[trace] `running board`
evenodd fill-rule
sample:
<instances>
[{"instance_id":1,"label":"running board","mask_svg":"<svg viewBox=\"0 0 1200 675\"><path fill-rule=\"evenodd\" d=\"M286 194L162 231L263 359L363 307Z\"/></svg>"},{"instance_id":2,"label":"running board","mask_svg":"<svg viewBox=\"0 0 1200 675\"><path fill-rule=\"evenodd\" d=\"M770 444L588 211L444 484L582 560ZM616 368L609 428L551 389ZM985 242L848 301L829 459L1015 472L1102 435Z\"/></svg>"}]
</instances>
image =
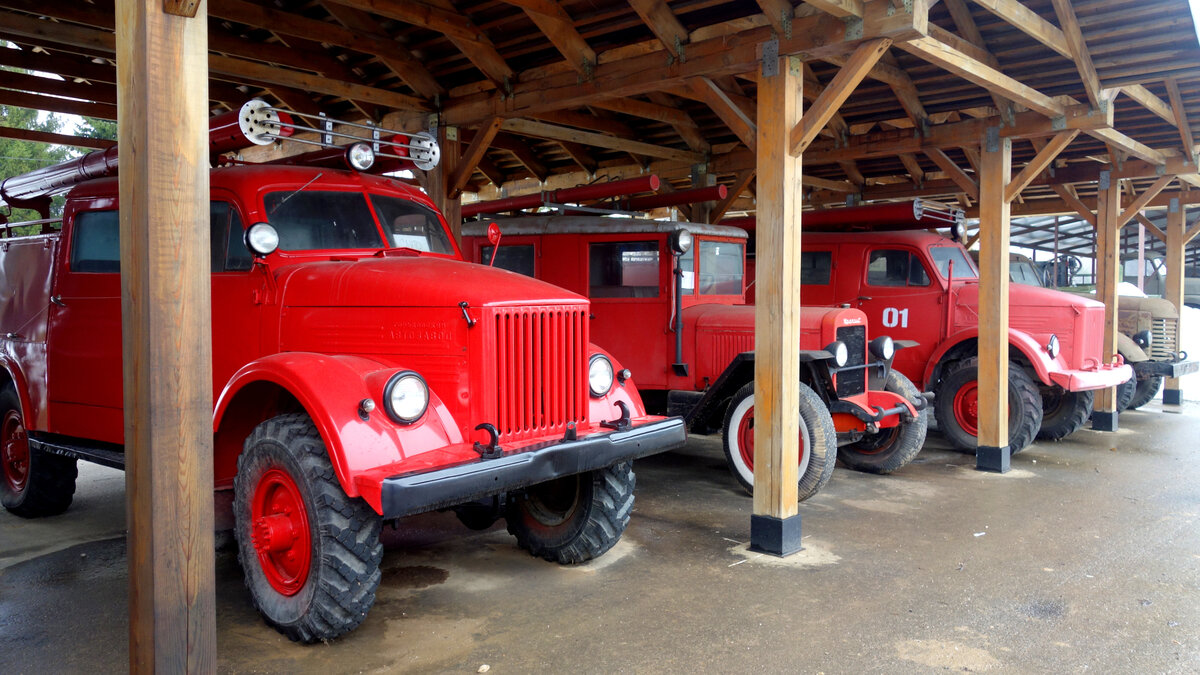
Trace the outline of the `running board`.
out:
<instances>
[{"instance_id":1,"label":"running board","mask_svg":"<svg viewBox=\"0 0 1200 675\"><path fill-rule=\"evenodd\" d=\"M34 438L28 438L31 449L38 450L52 454L84 460L104 466L121 470L125 470L125 454L122 450L110 449L121 447L114 445L110 448L79 445L59 440L52 441Z\"/></svg>"}]
</instances>

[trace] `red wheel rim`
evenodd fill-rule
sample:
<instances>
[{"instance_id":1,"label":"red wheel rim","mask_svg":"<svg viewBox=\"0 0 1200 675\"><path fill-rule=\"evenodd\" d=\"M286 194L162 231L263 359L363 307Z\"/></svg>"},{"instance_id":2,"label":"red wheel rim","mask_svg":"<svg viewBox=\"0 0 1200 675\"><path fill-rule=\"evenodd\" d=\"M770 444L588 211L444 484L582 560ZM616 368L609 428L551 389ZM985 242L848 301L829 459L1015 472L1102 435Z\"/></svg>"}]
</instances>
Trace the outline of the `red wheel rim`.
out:
<instances>
[{"instance_id":1,"label":"red wheel rim","mask_svg":"<svg viewBox=\"0 0 1200 675\"><path fill-rule=\"evenodd\" d=\"M956 421L962 429L972 436L978 436L978 385L976 380L966 383L956 392L953 402L953 410Z\"/></svg>"},{"instance_id":2,"label":"red wheel rim","mask_svg":"<svg viewBox=\"0 0 1200 675\"><path fill-rule=\"evenodd\" d=\"M15 410L9 410L5 416L0 434L0 464L5 482L12 492L19 494L24 490L28 480L30 455L28 440L20 413Z\"/></svg>"},{"instance_id":3,"label":"red wheel rim","mask_svg":"<svg viewBox=\"0 0 1200 675\"><path fill-rule=\"evenodd\" d=\"M739 422L737 430L737 439L740 454L745 465L752 473L754 466L754 407L750 406ZM806 435L802 429L799 435L799 450L798 457L800 466L804 464L807 441Z\"/></svg>"},{"instance_id":4,"label":"red wheel rim","mask_svg":"<svg viewBox=\"0 0 1200 675\"><path fill-rule=\"evenodd\" d=\"M310 529L301 492L291 476L281 468L271 468L264 473L256 487L251 506L251 537L263 573L270 585L281 594L291 596L304 587L308 577L312 558Z\"/></svg>"}]
</instances>

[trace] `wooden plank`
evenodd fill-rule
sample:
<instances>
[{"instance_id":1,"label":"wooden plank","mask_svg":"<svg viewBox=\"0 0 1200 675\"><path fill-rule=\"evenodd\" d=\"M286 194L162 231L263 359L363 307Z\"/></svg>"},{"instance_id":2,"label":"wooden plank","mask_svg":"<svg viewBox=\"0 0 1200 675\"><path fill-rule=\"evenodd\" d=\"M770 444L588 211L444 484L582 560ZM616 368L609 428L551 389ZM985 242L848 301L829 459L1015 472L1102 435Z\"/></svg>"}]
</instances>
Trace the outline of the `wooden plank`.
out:
<instances>
[{"instance_id":1,"label":"wooden plank","mask_svg":"<svg viewBox=\"0 0 1200 675\"><path fill-rule=\"evenodd\" d=\"M905 168L914 184L918 185L923 184L925 173L916 157L910 153L900 153L898 156Z\"/></svg>"},{"instance_id":2,"label":"wooden plank","mask_svg":"<svg viewBox=\"0 0 1200 675\"><path fill-rule=\"evenodd\" d=\"M710 78L698 78L690 81L690 89L705 102L713 111L751 151L755 151L757 140L757 131L755 123L739 106L732 101L728 93L718 86Z\"/></svg>"},{"instance_id":3,"label":"wooden plank","mask_svg":"<svg viewBox=\"0 0 1200 675\"><path fill-rule=\"evenodd\" d=\"M4 126L0 126L0 137L52 144L94 149L105 149L116 144L115 141L31 130Z\"/></svg>"},{"instance_id":4,"label":"wooden plank","mask_svg":"<svg viewBox=\"0 0 1200 675\"><path fill-rule=\"evenodd\" d=\"M647 102L632 98L614 98L612 99L599 99L589 102L589 107L598 108L673 125L684 126L698 128L695 122L684 112L671 104Z\"/></svg>"},{"instance_id":5,"label":"wooden plank","mask_svg":"<svg viewBox=\"0 0 1200 675\"><path fill-rule=\"evenodd\" d=\"M839 18L850 17L855 17L860 18L864 15L863 0L806 0L806 3Z\"/></svg>"},{"instance_id":6,"label":"wooden plank","mask_svg":"<svg viewBox=\"0 0 1200 675\"><path fill-rule=\"evenodd\" d=\"M1139 84L1120 87L1119 92L1125 95L1138 103L1173 126L1177 126L1178 120L1172 107L1148 90L1145 86Z\"/></svg>"},{"instance_id":7,"label":"wooden plank","mask_svg":"<svg viewBox=\"0 0 1200 675\"><path fill-rule=\"evenodd\" d=\"M799 343L801 216L804 189L801 180L801 158L789 152L791 131L800 120L803 108L801 62L796 57L781 57L775 75L759 77L757 174L759 201L757 206L758 228L756 233L755 388L754 514L782 519L797 515L798 447L798 399L799 365L797 347Z\"/></svg>"},{"instance_id":8,"label":"wooden plank","mask_svg":"<svg viewBox=\"0 0 1200 675\"><path fill-rule=\"evenodd\" d=\"M1041 147L1035 156L1009 183L1005 197L1010 203L1035 178L1046 169L1070 142L1079 134L1079 130L1059 132L1052 140Z\"/></svg>"},{"instance_id":9,"label":"wooden plank","mask_svg":"<svg viewBox=\"0 0 1200 675\"><path fill-rule=\"evenodd\" d=\"M983 53L979 60L995 69L999 69L998 60L988 51L986 43L969 9L966 5L966 0L944 0L944 4L949 12L953 21L959 32L969 43ZM1010 122L1014 114L1013 104L1010 100L995 92L991 92L991 96L1002 119Z\"/></svg>"},{"instance_id":10,"label":"wooden plank","mask_svg":"<svg viewBox=\"0 0 1200 675\"><path fill-rule=\"evenodd\" d=\"M1016 0L975 0L975 3L999 17L1065 58L1074 60L1065 33L1043 18L1037 13Z\"/></svg>"},{"instance_id":11,"label":"wooden plank","mask_svg":"<svg viewBox=\"0 0 1200 675\"><path fill-rule=\"evenodd\" d=\"M678 104L667 94L659 92L650 92L648 96L653 104L669 109L674 113L678 113L681 118L678 122L668 122L686 143L690 149L696 152L711 153L711 146L699 130L698 126L687 113L682 110L677 110L672 107Z\"/></svg>"},{"instance_id":12,"label":"wooden plank","mask_svg":"<svg viewBox=\"0 0 1200 675\"><path fill-rule=\"evenodd\" d=\"M1178 200L1173 200L1168 207L1166 225L1166 254L1164 259L1167 269L1163 297L1173 304L1178 314L1182 317L1185 289L1184 272L1186 265L1185 208ZM1167 378L1164 384L1164 389L1177 391L1181 389L1179 378Z\"/></svg>"},{"instance_id":13,"label":"wooden plank","mask_svg":"<svg viewBox=\"0 0 1200 675\"><path fill-rule=\"evenodd\" d=\"M709 222L716 223L721 220L744 191L748 189L755 176L755 169L751 168L742 170L736 174L733 182L729 187L727 197L716 204L710 213Z\"/></svg>"},{"instance_id":14,"label":"wooden plank","mask_svg":"<svg viewBox=\"0 0 1200 675\"><path fill-rule=\"evenodd\" d=\"M501 128L509 132L533 137L572 142L653 157L657 157L695 163L704 161L705 157L699 153L658 146L643 142L617 138L605 135L523 119L506 119Z\"/></svg>"},{"instance_id":15,"label":"wooden plank","mask_svg":"<svg viewBox=\"0 0 1200 675\"><path fill-rule=\"evenodd\" d=\"M684 51L684 46L689 42L689 34L675 16L664 0L628 0L629 4L671 54L677 57Z\"/></svg>"},{"instance_id":16,"label":"wooden plank","mask_svg":"<svg viewBox=\"0 0 1200 675\"><path fill-rule=\"evenodd\" d=\"M986 64L971 58L959 51L930 37L925 37L903 42L897 42L896 46L945 69L989 91L1002 95L1046 116L1054 117L1063 115L1065 107L1052 98L1030 87Z\"/></svg>"},{"instance_id":17,"label":"wooden plank","mask_svg":"<svg viewBox=\"0 0 1200 675\"><path fill-rule=\"evenodd\" d=\"M547 3L547 6L540 6L538 12L527 8L525 12L528 17L563 56L570 67L586 77L589 75L597 60L596 54L577 30L571 18L564 9L554 3ZM552 13L551 7L557 7L557 12Z\"/></svg>"},{"instance_id":18,"label":"wooden plank","mask_svg":"<svg viewBox=\"0 0 1200 675\"><path fill-rule=\"evenodd\" d=\"M597 161L591 156L586 147L581 144L564 141L559 141L559 144L571 159L581 168L590 175L594 175L598 167Z\"/></svg>"},{"instance_id":19,"label":"wooden plank","mask_svg":"<svg viewBox=\"0 0 1200 675\"><path fill-rule=\"evenodd\" d=\"M1099 78L1092 62L1087 44L1081 32L1071 0L1053 0L1055 11L1064 34L1073 59L1082 81L1090 103L1094 107L1099 108L1104 101L1100 94L1100 87Z\"/></svg>"},{"instance_id":20,"label":"wooden plank","mask_svg":"<svg viewBox=\"0 0 1200 675\"><path fill-rule=\"evenodd\" d=\"M458 199L461 195L463 189L471 177L499 130L503 120L498 117L494 117L477 132L464 153L458 160L451 177L447 182L447 196L451 199Z\"/></svg>"},{"instance_id":21,"label":"wooden plank","mask_svg":"<svg viewBox=\"0 0 1200 675\"><path fill-rule=\"evenodd\" d=\"M930 148L923 151L925 155L937 164L962 191L973 199L979 199L979 184L940 149L936 148Z\"/></svg>"},{"instance_id":22,"label":"wooden plank","mask_svg":"<svg viewBox=\"0 0 1200 675\"><path fill-rule=\"evenodd\" d=\"M1069 185L1053 185L1053 189L1066 203L1071 208L1084 220L1096 228L1097 224L1095 213L1080 200L1078 198L1074 190Z\"/></svg>"},{"instance_id":23,"label":"wooden plank","mask_svg":"<svg viewBox=\"0 0 1200 675\"><path fill-rule=\"evenodd\" d=\"M802 119L792 131L790 135L791 142L790 151L794 154L802 153L841 106L880 58L891 46L892 40L885 38L864 43L858 47L817 99L804 114Z\"/></svg>"},{"instance_id":24,"label":"wooden plank","mask_svg":"<svg viewBox=\"0 0 1200 675\"><path fill-rule=\"evenodd\" d=\"M65 99L52 96L46 96L21 92L5 89L0 89L0 104L58 113L97 117L109 120L115 120L117 116L117 106L103 103L95 103Z\"/></svg>"},{"instance_id":25,"label":"wooden plank","mask_svg":"<svg viewBox=\"0 0 1200 675\"><path fill-rule=\"evenodd\" d=\"M1118 220L1121 214L1120 183L1109 175L1102 174L1097 201L1097 256L1096 299L1105 304L1106 310L1102 356L1104 362L1109 363L1117 352L1117 288L1121 275L1119 234L1121 229ZM1111 413L1116 411L1116 386L1096 391L1094 402L1094 411Z\"/></svg>"},{"instance_id":26,"label":"wooden plank","mask_svg":"<svg viewBox=\"0 0 1200 675\"><path fill-rule=\"evenodd\" d=\"M340 81L305 72L275 67L250 61L214 54L208 56L210 73L214 78L241 81L246 78L271 84L277 84L349 99L361 100L392 108L419 111L431 110L429 103L419 98L384 89Z\"/></svg>"},{"instance_id":27,"label":"wooden plank","mask_svg":"<svg viewBox=\"0 0 1200 675\"><path fill-rule=\"evenodd\" d=\"M1141 213L1136 213L1134 219L1149 233L1157 239L1164 243L1167 243L1167 234Z\"/></svg>"},{"instance_id":28,"label":"wooden plank","mask_svg":"<svg viewBox=\"0 0 1200 675\"><path fill-rule=\"evenodd\" d=\"M1165 81L1174 119L1174 123L1178 128L1183 144L1183 152L1186 157L1193 157L1195 153L1195 146L1186 109L1183 103L1177 81L1174 77Z\"/></svg>"},{"instance_id":29,"label":"wooden plank","mask_svg":"<svg viewBox=\"0 0 1200 675\"><path fill-rule=\"evenodd\" d=\"M795 10L791 3L787 0L756 0L764 15L778 34L786 34L790 29L791 21L795 14Z\"/></svg>"},{"instance_id":30,"label":"wooden plank","mask_svg":"<svg viewBox=\"0 0 1200 675\"><path fill-rule=\"evenodd\" d=\"M9 71L3 71L4 78L3 83L5 88L38 94L77 99L87 101L116 105L117 94L116 87L105 84L76 83L68 80Z\"/></svg>"},{"instance_id":31,"label":"wooden plank","mask_svg":"<svg viewBox=\"0 0 1200 675\"><path fill-rule=\"evenodd\" d=\"M1008 445L1008 376L1009 280L1010 202L1004 198L1011 173L1011 140L1000 138L997 130L993 128L983 142L979 191L980 215L980 261L978 368L978 444L983 447L1003 448Z\"/></svg>"},{"instance_id":32,"label":"wooden plank","mask_svg":"<svg viewBox=\"0 0 1200 675\"><path fill-rule=\"evenodd\" d=\"M321 0L321 4L333 17L356 35L370 40L372 45L371 50L383 63L415 91L425 98L432 98L446 93L444 88L422 63L407 49L394 39L380 32L378 22L366 12L339 4L334 0ZM385 49L380 49L374 45L382 42Z\"/></svg>"},{"instance_id":33,"label":"wooden plank","mask_svg":"<svg viewBox=\"0 0 1200 675\"><path fill-rule=\"evenodd\" d=\"M1163 152L1153 149L1138 141L1114 129L1084 129L1085 133L1122 151L1156 165L1164 165L1168 158Z\"/></svg>"},{"instance_id":34,"label":"wooden plank","mask_svg":"<svg viewBox=\"0 0 1200 675\"><path fill-rule=\"evenodd\" d=\"M1118 230L1122 228L1155 197L1170 183L1174 180L1175 176L1163 176L1157 180L1132 202L1118 217L1115 224Z\"/></svg>"},{"instance_id":35,"label":"wooden plank","mask_svg":"<svg viewBox=\"0 0 1200 675\"><path fill-rule=\"evenodd\" d=\"M129 655L131 672L215 672L216 666L213 511L212 401L210 311L208 102L206 60L208 30L204 11L188 19L164 13L161 0L117 0L115 45L117 53L121 144L120 228L127 513L129 581Z\"/></svg>"},{"instance_id":36,"label":"wooden plank","mask_svg":"<svg viewBox=\"0 0 1200 675\"><path fill-rule=\"evenodd\" d=\"M1184 242L1185 244L1189 243L1199 235L1200 235L1200 221L1197 221L1188 229L1184 237Z\"/></svg>"}]
</instances>

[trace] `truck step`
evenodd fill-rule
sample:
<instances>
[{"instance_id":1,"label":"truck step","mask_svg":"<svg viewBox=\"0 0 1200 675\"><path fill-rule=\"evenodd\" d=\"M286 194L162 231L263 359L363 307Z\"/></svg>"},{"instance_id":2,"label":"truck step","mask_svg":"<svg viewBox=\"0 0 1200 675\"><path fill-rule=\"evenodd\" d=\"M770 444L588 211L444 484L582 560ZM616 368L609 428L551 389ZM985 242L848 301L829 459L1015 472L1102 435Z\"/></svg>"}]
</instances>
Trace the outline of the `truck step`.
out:
<instances>
[{"instance_id":1,"label":"truck step","mask_svg":"<svg viewBox=\"0 0 1200 675\"><path fill-rule=\"evenodd\" d=\"M125 454L120 446L112 445L107 447L87 446L58 439L53 440L29 438L31 449L39 450L53 454L80 459L112 468L125 470Z\"/></svg>"}]
</instances>

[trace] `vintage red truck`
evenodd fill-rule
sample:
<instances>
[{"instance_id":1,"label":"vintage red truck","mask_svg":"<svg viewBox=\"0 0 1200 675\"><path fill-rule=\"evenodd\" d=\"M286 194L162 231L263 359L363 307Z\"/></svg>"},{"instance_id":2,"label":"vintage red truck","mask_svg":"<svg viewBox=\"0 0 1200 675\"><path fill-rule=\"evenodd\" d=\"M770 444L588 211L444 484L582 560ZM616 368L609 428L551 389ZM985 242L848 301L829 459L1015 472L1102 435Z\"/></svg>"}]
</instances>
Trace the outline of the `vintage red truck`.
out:
<instances>
[{"instance_id":1,"label":"vintage red truck","mask_svg":"<svg viewBox=\"0 0 1200 675\"><path fill-rule=\"evenodd\" d=\"M623 534L634 502L632 460L684 444L684 422L647 414L633 381L621 363L591 343L588 300L546 283L464 262L443 218L423 192L395 180L331 166L349 163L363 169L375 153L370 142L318 151L308 159L327 166L233 165L211 170L212 303L214 478L217 492L231 492L239 557L255 604L267 622L295 641L328 640L359 625L373 602L380 575L380 524L411 514L464 505L463 522L487 526L501 510L520 546L545 559L574 564L605 553ZM117 178L87 179L115 171L115 152L109 151L0 184L9 204L69 187L60 231L0 239L0 415L3 419L0 494L8 511L27 518L61 513L71 503L79 458L123 468L122 340ZM261 117L269 140L295 122L260 103L240 112ZM213 120L213 152L229 149L229 124L239 125L233 113ZM380 155L431 151L423 139L401 139Z\"/></svg>"},{"instance_id":2,"label":"vintage red truck","mask_svg":"<svg viewBox=\"0 0 1200 675\"><path fill-rule=\"evenodd\" d=\"M802 296L806 304L831 305L846 303L863 311L871 321L897 338L919 343L896 354L895 368L936 395L935 415L940 430L956 447L973 452L977 444L977 353L979 289L978 271L961 242L962 212L919 200L911 202L857 207L805 214L802 259ZM1092 413L1093 390L1116 386L1130 379L1133 371L1119 358L1105 363L1102 348L1105 315L1104 304L1055 290L1014 285L1009 290L1009 451L1018 453L1037 438L1060 439L1079 429ZM949 225L959 234L951 239L928 230Z\"/></svg>"},{"instance_id":3,"label":"vintage red truck","mask_svg":"<svg viewBox=\"0 0 1200 675\"><path fill-rule=\"evenodd\" d=\"M464 223L464 244L469 259L498 266L550 282L591 298L593 338L639 374L639 386L650 411L683 416L694 433L722 432L727 463L740 485L753 491L753 427L754 307L744 304L746 232L736 228L681 222L570 215L521 217ZM830 478L837 457L854 469L887 474L910 462L923 445L927 426L927 398L890 364L899 346L884 335L869 341L866 317L856 308L804 308L801 319L801 444L800 499L814 495ZM496 223L502 235L498 249L486 235L488 222Z\"/></svg>"}]
</instances>

